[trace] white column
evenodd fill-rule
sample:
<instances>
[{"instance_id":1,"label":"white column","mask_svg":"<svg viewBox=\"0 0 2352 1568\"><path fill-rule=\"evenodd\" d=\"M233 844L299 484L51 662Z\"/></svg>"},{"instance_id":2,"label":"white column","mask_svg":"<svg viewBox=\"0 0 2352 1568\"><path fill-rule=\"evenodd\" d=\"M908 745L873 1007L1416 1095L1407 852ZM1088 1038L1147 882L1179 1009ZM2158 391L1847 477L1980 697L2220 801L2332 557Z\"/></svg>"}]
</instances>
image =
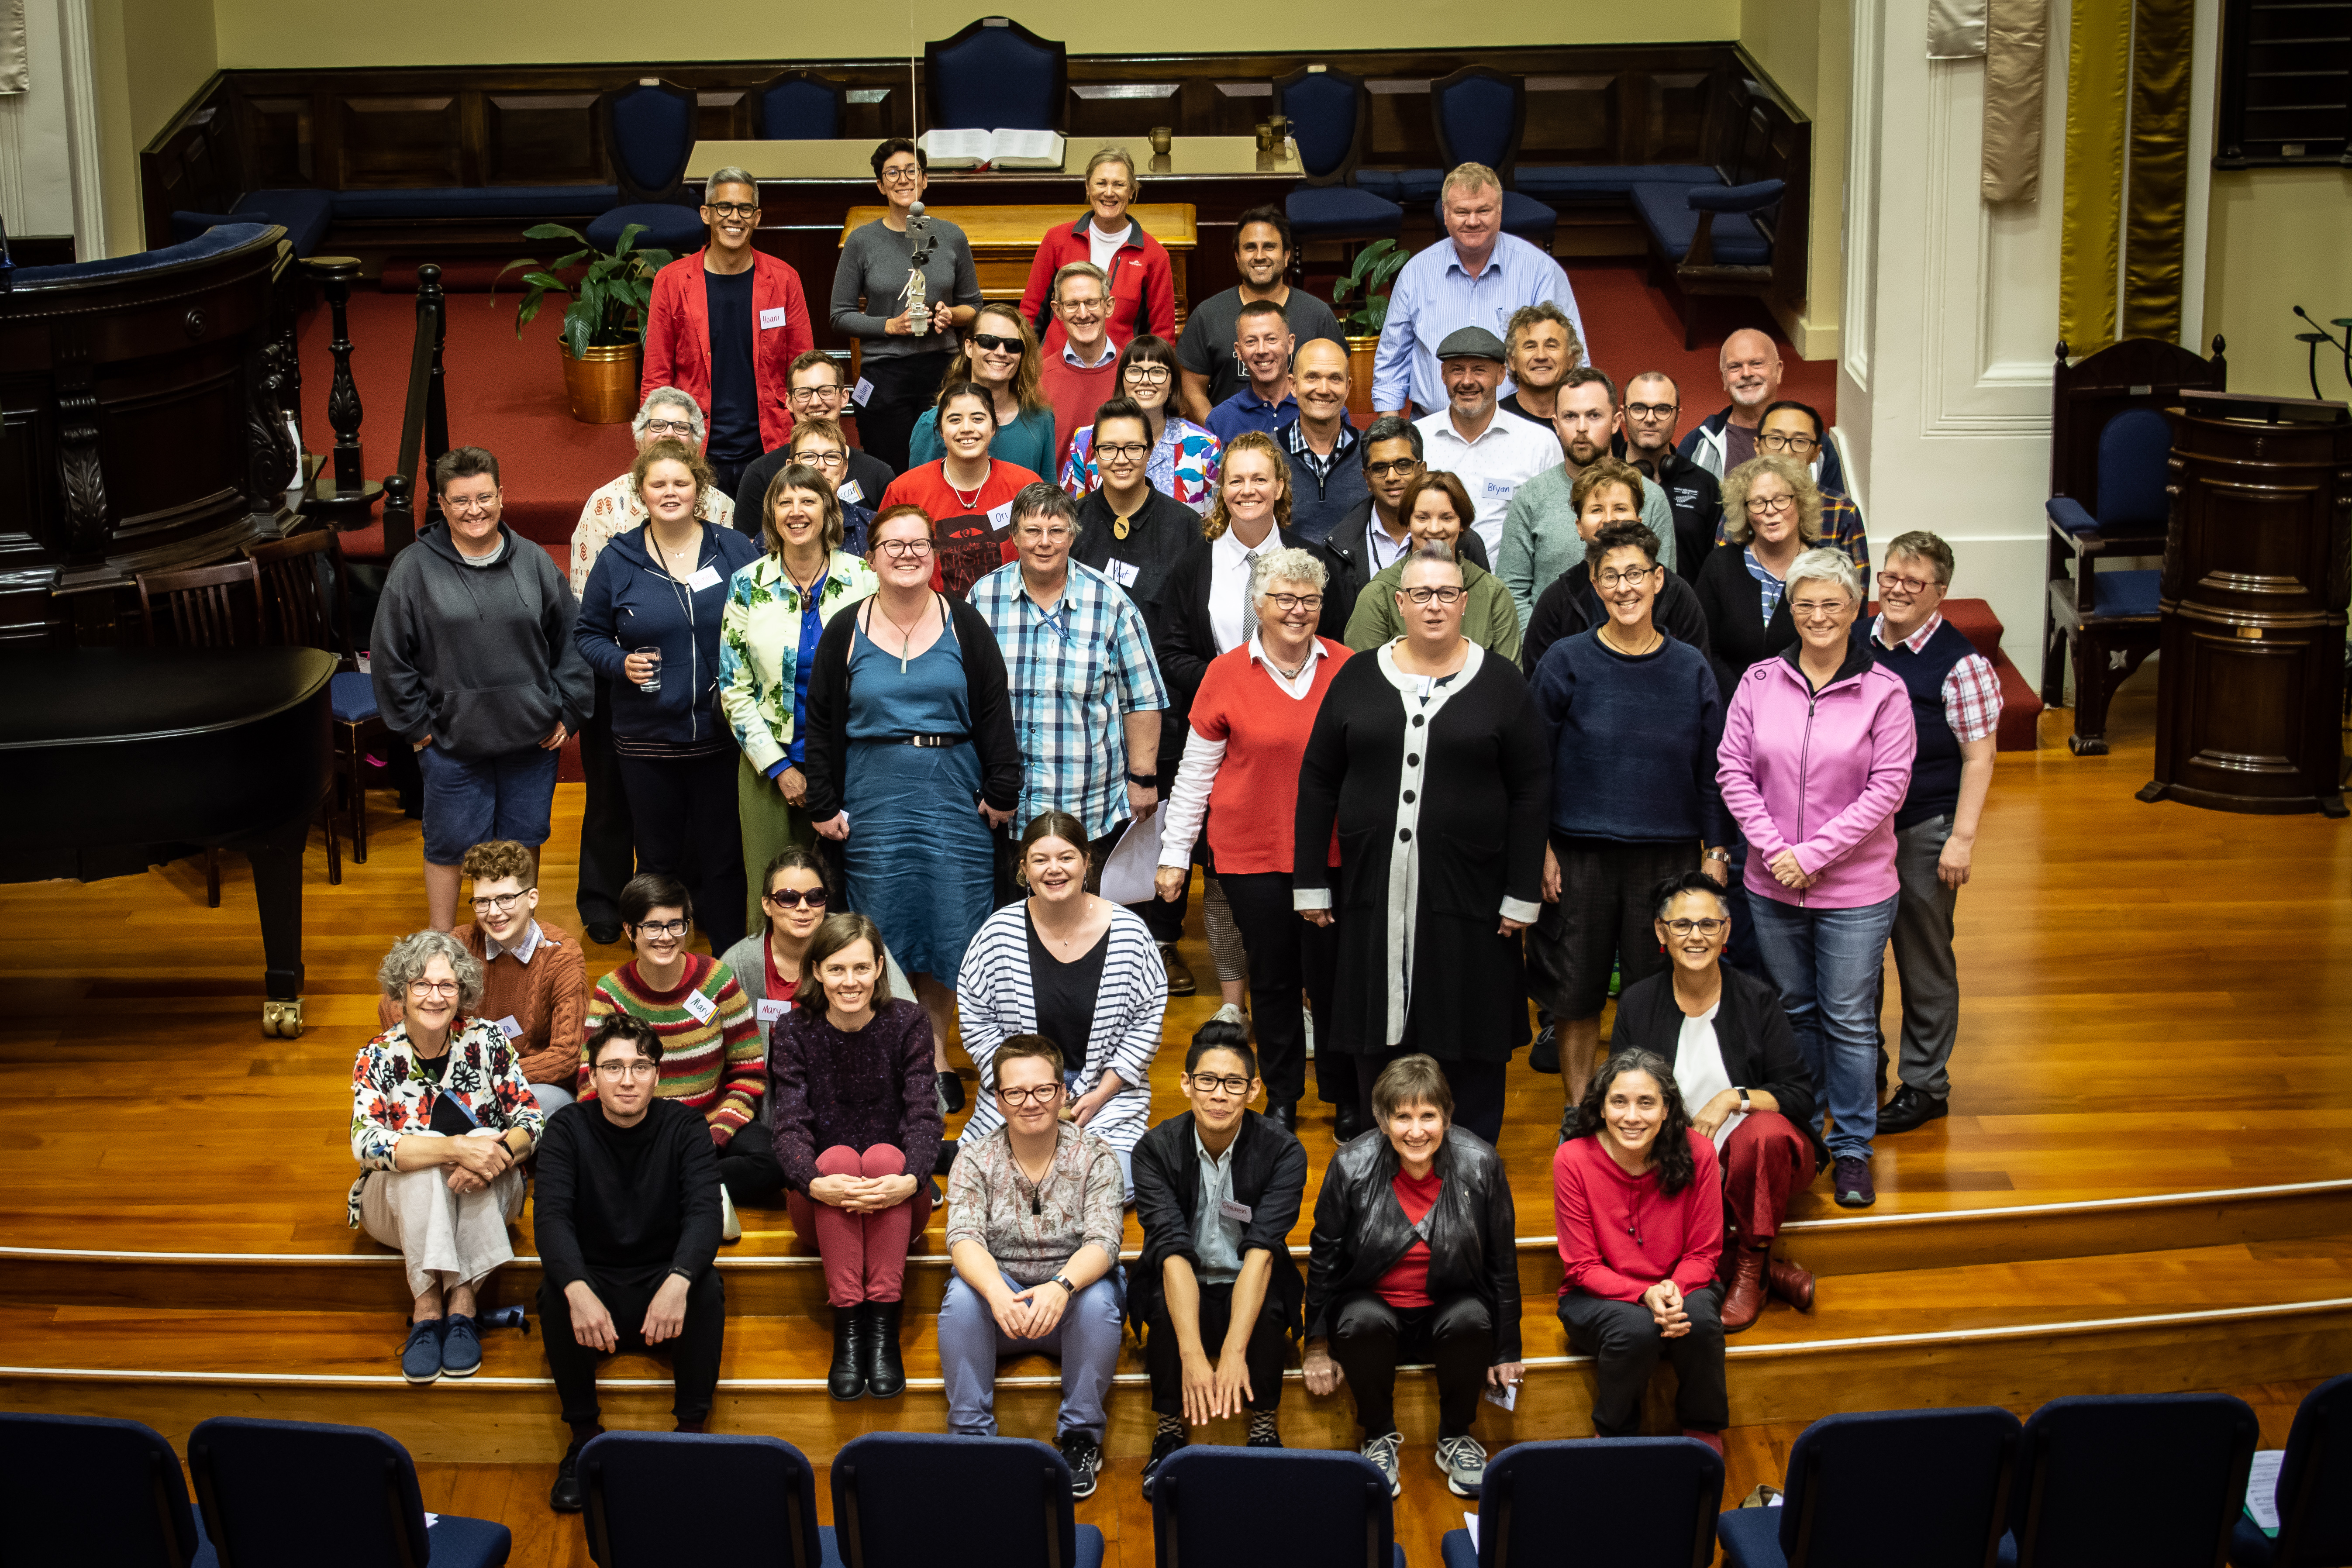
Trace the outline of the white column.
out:
<instances>
[{"instance_id":1,"label":"white column","mask_svg":"<svg viewBox=\"0 0 2352 1568\"><path fill-rule=\"evenodd\" d=\"M108 257L102 184L102 161L89 0L57 0L66 116L66 139L77 258L86 260Z\"/></svg>"},{"instance_id":2,"label":"white column","mask_svg":"<svg viewBox=\"0 0 2352 1568\"><path fill-rule=\"evenodd\" d=\"M2184 220L2180 344L2202 355L2209 353L2204 321L2214 129L2217 103L2221 0L2195 0L2189 88L2190 94Z\"/></svg>"}]
</instances>

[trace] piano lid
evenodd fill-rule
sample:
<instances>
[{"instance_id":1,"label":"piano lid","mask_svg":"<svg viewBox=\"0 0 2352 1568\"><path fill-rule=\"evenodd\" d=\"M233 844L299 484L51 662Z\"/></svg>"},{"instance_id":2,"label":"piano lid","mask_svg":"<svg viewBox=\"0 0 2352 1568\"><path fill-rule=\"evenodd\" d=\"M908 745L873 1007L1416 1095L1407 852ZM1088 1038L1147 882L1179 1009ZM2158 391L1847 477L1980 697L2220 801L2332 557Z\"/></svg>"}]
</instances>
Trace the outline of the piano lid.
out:
<instances>
[{"instance_id":1,"label":"piano lid","mask_svg":"<svg viewBox=\"0 0 2352 1568\"><path fill-rule=\"evenodd\" d=\"M42 647L0 654L0 751L124 743L200 735L248 725L307 701L327 684L338 667L334 655L309 647L222 649L131 647L60 649Z\"/></svg>"}]
</instances>

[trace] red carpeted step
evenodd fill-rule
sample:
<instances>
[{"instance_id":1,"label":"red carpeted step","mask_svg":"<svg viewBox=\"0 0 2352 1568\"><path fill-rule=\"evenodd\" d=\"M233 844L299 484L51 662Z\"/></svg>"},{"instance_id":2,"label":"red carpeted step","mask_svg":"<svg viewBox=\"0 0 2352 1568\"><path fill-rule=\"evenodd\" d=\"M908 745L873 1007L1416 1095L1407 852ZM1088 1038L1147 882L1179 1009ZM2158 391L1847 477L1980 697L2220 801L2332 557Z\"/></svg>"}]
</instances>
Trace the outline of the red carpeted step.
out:
<instances>
[{"instance_id":1,"label":"red carpeted step","mask_svg":"<svg viewBox=\"0 0 2352 1568\"><path fill-rule=\"evenodd\" d=\"M1993 662L2004 700L1997 735L1997 751L2034 751L2037 744L2038 720L2044 704L2001 647L2004 627L1987 600L1947 599L1942 609L1947 619L1968 637L1974 647Z\"/></svg>"}]
</instances>

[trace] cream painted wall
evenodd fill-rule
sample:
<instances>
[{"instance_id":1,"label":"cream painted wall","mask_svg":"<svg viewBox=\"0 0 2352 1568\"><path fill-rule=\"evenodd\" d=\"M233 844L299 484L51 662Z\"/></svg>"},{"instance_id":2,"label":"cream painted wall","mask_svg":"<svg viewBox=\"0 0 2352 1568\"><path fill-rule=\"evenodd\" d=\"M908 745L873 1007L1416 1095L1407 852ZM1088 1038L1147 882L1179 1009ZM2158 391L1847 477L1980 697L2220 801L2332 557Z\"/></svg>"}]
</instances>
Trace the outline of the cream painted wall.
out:
<instances>
[{"instance_id":1,"label":"cream painted wall","mask_svg":"<svg viewBox=\"0 0 2352 1568\"><path fill-rule=\"evenodd\" d=\"M138 153L217 69L214 9L203 0L89 0L105 194L106 244L110 253L121 254L144 248Z\"/></svg>"},{"instance_id":2,"label":"cream painted wall","mask_svg":"<svg viewBox=\"0 0 2352 1568\"><path fill-rule=\"evenodd\" d=\"M1851 62L1851 26L1845 0L1742 0L1739 39L1748 51L1813 124L1812 184L1805 302L1801 312L1780 323L1800 353L1808 359L1833 359L1839 352Z\"/></svg>"},{"instance_id":3,"label":"cream painted wall","mask_svg":"<svg viewBox=\"0 0 2352 1568\"><path fill-rule=\"evenodd\" d=\"M2325 324L2352 310L2352 170L2274 168L2212 173L2203 331L2225 336L2232 391L2309 397L2306 346L2294 341L2295 332L2310 330L2291 313L2297 303ZM2322 345L2320 393L2331 401L2347 398L2342 356Z\"/></svg>"},{"instance_id":4,"label":"cream painted wall","mask_svg":"<svg viewBox=\"0 0 2352 1568\"><path fill-rule=\"evenodd\" d=\"M687 26L663 26L636 0L578 0L558 13L509 0L414 0L400 5L339 6L324 12L311 0L213 0L222 68L247 68L578 61L894 57L989 14L1004 14L1086 54L1123 54L1177 42L1143 13L1118 5L991 10L984 0L909 0L905 9L801 5L781 7L768 0L702 0ZM1298 50L1373 47L1393 48L1724 39L1740 35L1742 0L1656 0L1636 7L1558 6L1524 1L1467 13L1418 0L1364 0L1347 7L1340 26L1328 6L1265 7L1250 0L1209 0L1185 7L1185 36L1202 47Z\"/></svg>"}]
</instances>

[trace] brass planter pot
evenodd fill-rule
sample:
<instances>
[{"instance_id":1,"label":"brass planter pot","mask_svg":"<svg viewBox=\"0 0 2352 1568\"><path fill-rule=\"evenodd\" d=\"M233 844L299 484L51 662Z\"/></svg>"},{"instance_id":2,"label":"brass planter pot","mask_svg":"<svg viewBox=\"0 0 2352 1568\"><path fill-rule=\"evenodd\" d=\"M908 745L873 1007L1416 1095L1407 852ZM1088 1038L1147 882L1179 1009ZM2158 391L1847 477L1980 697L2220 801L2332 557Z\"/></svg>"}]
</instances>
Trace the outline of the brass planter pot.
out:
<instances>
[{"instance_id":1,"label":"brass planter pot","mask_svg":"<svg viewBox=\"0 0 2352 1568\"><path fill-rule=\"evenodd\" d=\"M1377 335L1349 335L1346 340L1351 381L1349 415L1359 432L1369 426L1374 416L1372 395L1374 357L1380 341Z\"/></svg>"},{"instance_id":2,"label":"brass planter pot","mask_svg":"<svg viewBox=\"0 0 2352 1568\"><path fill-rule=\"evenodd\" d=\"M582 357L574 357L567 341L559 340L571 413L575 421L592 425L610 425L629 422L635 413L641 375L642 344L590 347Z\"/></svg>"}]
</instances>

